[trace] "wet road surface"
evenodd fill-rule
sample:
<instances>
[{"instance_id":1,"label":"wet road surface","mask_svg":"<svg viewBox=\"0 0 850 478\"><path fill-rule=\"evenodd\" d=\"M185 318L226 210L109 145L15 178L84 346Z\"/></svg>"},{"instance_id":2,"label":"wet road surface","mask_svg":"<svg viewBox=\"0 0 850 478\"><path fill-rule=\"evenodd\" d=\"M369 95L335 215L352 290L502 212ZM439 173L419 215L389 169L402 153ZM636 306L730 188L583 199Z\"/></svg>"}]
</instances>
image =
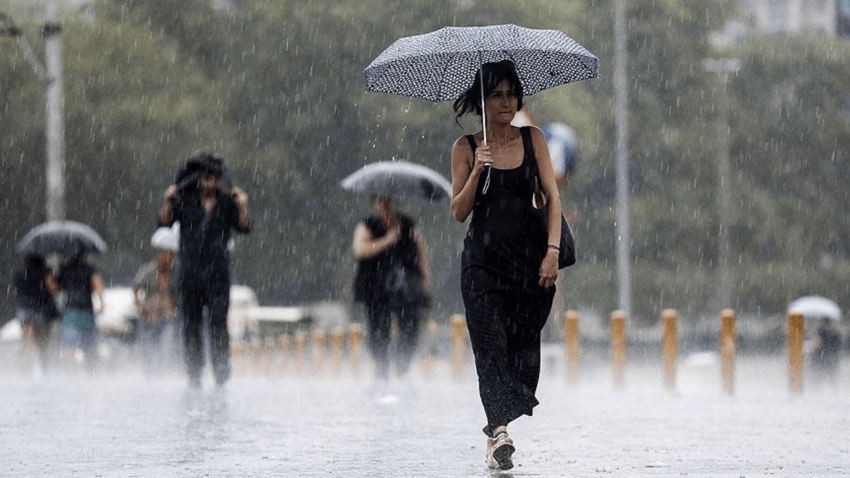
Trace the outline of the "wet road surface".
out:
<instances>
[{"instance_id":1,"label":"wet road surface","mask_svg":"<svg viewBox=\"0 0 850 478\"><path fill-rule=\"evenodd\" d=\"M237 373L223 390L214 390L208 377L203 391L190 391L178 370L148 379L133 366L87 374L53 372L37 378L7 364L0 371L0 440L3 444L0 476L137 477L311 477L467 477L495 475L484 467L484 421L471 368L460 383L453 379L448 364L440 364L427 376L418 368L406 380L380 384L365 376L274 376L270 373ZM615 392L605 363L584 365L578 385L567 385L561 366L546 360L534 417L521 418L509 428L517 447L514 469L496 476L555 477L667 476L671 477L850 476L850 381L843 377L834 387L808 387L802 396L788 393L784 356L740 362L735 396L723 395L717 365L680 366L676 394L662 391L659 366L629 364L625 389Z\"/></svg>"}]
</instances>

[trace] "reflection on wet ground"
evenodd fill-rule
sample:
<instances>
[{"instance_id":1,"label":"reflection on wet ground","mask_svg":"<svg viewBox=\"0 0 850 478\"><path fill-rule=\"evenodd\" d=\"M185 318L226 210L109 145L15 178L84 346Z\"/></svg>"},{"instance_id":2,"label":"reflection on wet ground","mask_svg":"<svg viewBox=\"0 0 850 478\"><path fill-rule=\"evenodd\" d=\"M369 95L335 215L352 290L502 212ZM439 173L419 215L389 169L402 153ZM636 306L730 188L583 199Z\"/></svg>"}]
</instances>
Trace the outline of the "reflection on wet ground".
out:
<instances>
[{"instance_id":1,"label":"reflection on wet ground","mask_svg":"<svg viewBox=\"0 0 850 478\"><path fill-rule=\"evenodd\" d=\"M5 447L2 476L320 476L324 477L485 476L483 422L473 372L458 384L446 365L427 377L416 369L409 380L380 384L363 376L277 377L260 374L237 376L223 389L190 390L179 371L147 378L140 369L125 366L91 375L50 372L41 377L0 367L0 437ZM562 368L547 361L538 395L541 402L533 417L525 417L512 424L511 431L517 444L516 468L499 476L759 476L777 474L787 476L850 476L850 447L845 435L850 426L850 384L845 377L834 386L809 387L801 397L788 393L784 357L776 356L739 363L738 388L734 397L721 394L716 363L681 364L676 394L663 392L659 367L652 364L629 364L625 391L614 392L605 363L585 366L578 386L567 386Z\"/></svg>"}]
</instances>

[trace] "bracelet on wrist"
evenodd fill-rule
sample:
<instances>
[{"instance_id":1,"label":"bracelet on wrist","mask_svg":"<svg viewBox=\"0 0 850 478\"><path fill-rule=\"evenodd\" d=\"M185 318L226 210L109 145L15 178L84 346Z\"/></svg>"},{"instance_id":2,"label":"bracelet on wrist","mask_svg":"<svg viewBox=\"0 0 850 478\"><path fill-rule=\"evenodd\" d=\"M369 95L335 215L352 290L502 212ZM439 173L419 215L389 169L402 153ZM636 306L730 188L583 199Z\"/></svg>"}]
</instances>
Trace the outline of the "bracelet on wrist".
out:
<instances>
[{"instance_id":1,"label":"bracelet on wrist","mask_svg":"<svg viewBox=\"0 0 850 478\"><path fill-rule=\"evenodd\" d=\"M560 251L560 247L558 245L552 244L548 244L548 248Z\"/></svg>"}]
</instances>

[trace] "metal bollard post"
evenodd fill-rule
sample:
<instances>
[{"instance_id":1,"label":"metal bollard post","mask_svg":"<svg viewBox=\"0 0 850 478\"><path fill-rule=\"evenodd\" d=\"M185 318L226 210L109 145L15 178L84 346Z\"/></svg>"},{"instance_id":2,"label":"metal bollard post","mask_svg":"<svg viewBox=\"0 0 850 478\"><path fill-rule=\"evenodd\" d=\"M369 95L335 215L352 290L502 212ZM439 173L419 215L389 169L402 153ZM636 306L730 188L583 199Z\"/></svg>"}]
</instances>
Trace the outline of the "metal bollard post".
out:
<instances>
[{"instance_id":1,"label":"metal bollard post","mask_svg":"<svg viewBox=\"0 0 850 478\"><path fill-rule=\"evenodd\" d=\"M663 377L665 391L675 391L676 387L677 359L678 352L677 339L677 312L672 309L667 309L662 312L663 330L662 354L663 366Z\"/></svg>"},{"instance_id":2,"label":"metal bollard post","mask_svg":"<svg viewBox=\"0 0 850 478\"><path fill-rule=\"evenodd\" d=\"M730 309L723 309L721 313L720 354L721 358L721 377L723 392L729 395L733 395L735 391L736 341L737 343L736 328L736 316L734 311Z\"/></svg>"},{"instance_id":3,"label":"metal bollard post","mask_svg":"<svg viewBox=\"0 0 850 478\"><path fill-rule=\"evenodd\" d=\"M624 387L624 381L626 357L626 313L620 310L616 310L611 315L610 321L611 333L611 361L613 382L616 390L622 390Z\"/></svg>"},{"instance_id":4,"label":"metal bollard post","mask_svg":"<svg viewBox=\"0 0 850 478\"><path fill-rule=\"evenodd\" d=\"M465 316L460 314L456 314L451 316L451 346L452 354L453 376L457 382L463 380L464 370L465 344Z\"/></svg>"},{"instance_id":5,"label":"metal bollard post","mask_svg":"<svg viewBox=\"0 0 850 478\"><path fill-rule=\"evenodd\" d=\"M804 355L803 351L804 333L804 316L798 312L788 311L788 348L789 366L788 370L789 376L789 389L792 394L802 394L804 386Z\"/></svg>"},{"instance_id":6,"label":"metal bollard post","mask_svg":"<svg viewBox=\"0 0 850 478\"><path fill-rule=\"evenodd\" d=\"M362 348L363 330L361 325L357 324L352 324L350 328L349 339L349 359L352 376L358 377L360 373L362 354Z\"/></svg>"},{"instance_id":7,"label":"metal bollard post","mask_svg":"<svg viewBox=\"0 0 850 478\"><path fill-rule=\"evenodd\" d=\"M331 372L333 376L339 376L342 368L344 343L344 332L342 327L337 326L337 327L332 328L330 335L331 349Z\"/></svg>"},{"instance_id":8,"label":"metal bollard post","mask_svg":"<svg viewBox=\"0 0 850 478\"><path fill-rule=\"evenodd\" d=\"M565 329L565 341L566 363L567 381L569 385L574 386L578 383L579 372L580 354L579 314L574 310L570 310L564 313Z\"/></svg>"}]
</instances>

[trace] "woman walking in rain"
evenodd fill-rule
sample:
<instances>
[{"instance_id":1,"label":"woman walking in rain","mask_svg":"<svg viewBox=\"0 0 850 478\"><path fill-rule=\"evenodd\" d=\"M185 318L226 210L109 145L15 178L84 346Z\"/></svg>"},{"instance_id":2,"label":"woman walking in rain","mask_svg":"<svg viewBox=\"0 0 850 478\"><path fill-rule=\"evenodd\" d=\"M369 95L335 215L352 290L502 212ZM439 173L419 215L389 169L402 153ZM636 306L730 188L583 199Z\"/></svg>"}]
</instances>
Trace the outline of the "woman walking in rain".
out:
<instances>
[{"instance_id":1,"label":"woman walking in rain","mask_svg":"<svg viewBox=\"0 0 850 478\"><path fill-rule=\"evenodd\" d=\"M424 241L418 231L414 227L415 223L411 218L395 211L390 196L372 196L373 215L358 224L354 234L352 250L359 263L354 285L355 301L363 302L366 308L369 347L377 366L377 375L383 379L388 379L390 371L389 348L391 337L392 314L397 315L399 335L396 350L398 375L404 375L408 370L418 342L420 315L422 307L427 305L430 288L430 266Z\"/></svg>"},{"instance_id":2,"label":"woman walking in rain","mask_svg":"<svg viewBox=\"0 0 850 478\"><path fill-rule=\"evenodd\" d=\"M481 75L477 74L474 84L453 103L458 118L469 112L485 115L487 136L482 132L457 138L452 150L452 215L462 223L472 214L462 256L461 288L479 383L479 391L487 421L483 430L487 437L486 463L489 468L505 470L513 467L514 442L507 432L508 424L522 415L530 415L538 402L535 396L540 370L540 335L551 309L557 280L561 209L553 170L544 134L535 127L512 127L511 122L522 105L523 91L512 62L484 64L483 79L484 113L482 109ZM532 202L538 175L541 189L548 199L546 203L547 231L535 220Z\"/></svg>"},{"instance_id":3,"label":"woman walking in rain","mask_svg":"<svg viewBox=\"0 0 850 478\"><path fill-rule=\"evenodd\" d=\"M95 312L92 297L93 292L99 299L98 313L102 313L105 308L103 284L103 279L100 273L86 261L85 255L79 254L68 261L60 270L58 277L59 288L66 293L66 300L63 318L63 344L68 354L75 354L77 350L83 351L86 368L91 372L96 358L96 331Z\"/></svg>"}]
</instances>

